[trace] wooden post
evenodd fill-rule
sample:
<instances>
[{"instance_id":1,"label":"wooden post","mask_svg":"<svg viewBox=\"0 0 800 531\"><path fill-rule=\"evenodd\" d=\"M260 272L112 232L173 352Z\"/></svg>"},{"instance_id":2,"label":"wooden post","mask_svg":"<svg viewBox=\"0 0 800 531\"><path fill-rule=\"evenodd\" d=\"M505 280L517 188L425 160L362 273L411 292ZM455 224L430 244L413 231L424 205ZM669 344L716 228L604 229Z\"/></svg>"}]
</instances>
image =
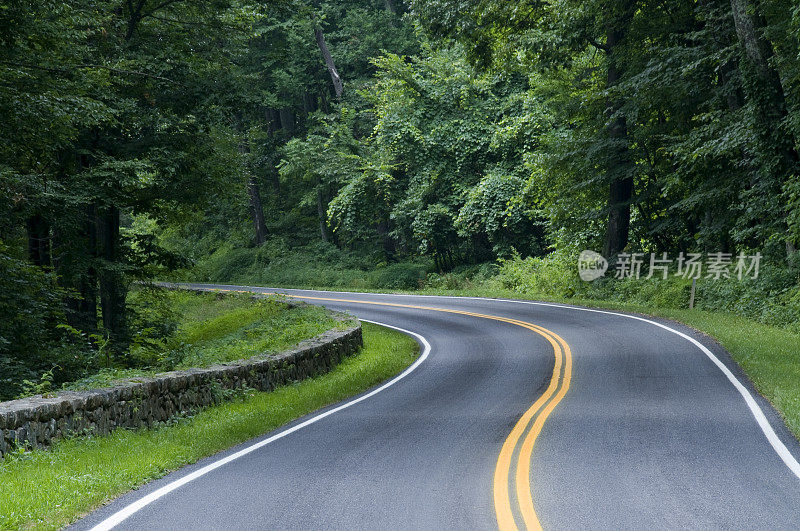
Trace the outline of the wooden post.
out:
<instances>
[{"instance_id":1,"label":"wooden post","mask_svg":"<svg viewBox=\"0 0 800 531\"><path fill-rule=\"evenodd\" d=\"M693 309L694 307L695 296L696 282L696 278L693 278L692 281L691 291L690 294L689 309Z\"/></svg>"}]
</instances>

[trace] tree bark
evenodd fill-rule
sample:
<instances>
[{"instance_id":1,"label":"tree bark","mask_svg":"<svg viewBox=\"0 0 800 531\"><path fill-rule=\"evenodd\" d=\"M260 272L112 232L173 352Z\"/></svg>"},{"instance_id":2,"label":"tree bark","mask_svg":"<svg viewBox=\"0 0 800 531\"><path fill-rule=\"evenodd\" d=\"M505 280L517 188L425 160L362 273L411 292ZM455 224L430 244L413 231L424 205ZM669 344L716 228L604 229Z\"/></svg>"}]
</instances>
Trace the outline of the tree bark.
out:
<instances>
[{"instance_id":1,"label":"tree bark","mask_svg":"<svg viewBox=\"0 0 800 531\"><path fill-rule=\"evenodd\" d=\"M341 99L343 91L343 83L339 74L336 68L335 63L326 43L324 34L315 19L315 24L314 31L317 44L321 52L327 69L331 77L337 99Z\"/></svg>"},{"instance_id":2,"label":"tree bark","mask_svg":"<svg viewBox=\"0 0 800 531\"><path fill-rule=\"evenodd\" d=\"M607 257L612 257L624 249L628 242L630 223L630 202L633 190L633 179L628 177L623 179L614 179L609 186L608 205L609 211L603 255Z\"/></svg>"},{"instance_id":3,"label":"tree bark","mask_svg":"<svg viewBox=\"0 0 800 531\"><path fill-rule=\"evenodd\" d=\"M246 176L246 186L249 202L251 217L253 222L254 234L254 242L258 247L264 244L268 236L263 209L263 205L258 181L255 175L251 170L250 165L250 146L246 131L241 114L237 114L234 123L234 127L239 135L238 149L241 156L242 166ZM278 114L283 122L282 110L276 114ZM268 109L267 116L274 115Z\"/></svg>"},{"instance_id":4,"label":"tree bark","mask_svg":"<svg viewBox=\"0 0 800 531\"><path fill-rule=\"evenodd\" d=\"M748 0L731 0L732 12L737 35L745 56L746 66L743 70L750 98L755 104L758 119L762 122L759 134L766 143L773 147L774 152L788 168L795 169L800 158L795 147L795 140L782 124L788 114L785 92L779 74L771 63L774 54L772 44L763 36L766 22L755 6L750 7Z\"/></svg>"},{"instance_id":5,"label":"tree bark","mask_svg":"<svg viewBox=\"0 0 800 531\"><path fill-rule=\"evenodd\" d=\"M98 238L102 263L99 276L100 298L103 326L111 341L111 348L114 352L121 353L126 349L128 340L128 328L126 306L127 288L121 266L119 247L120 221L120 210L114 205L104 208L98 215Z\"/></svg>"},{"instance_id":6,"label":"tree bark","mask_svg":"<svg viewBox=\"0 0 800 531\"><path fill-rule=\"evenodd\" d=\"M98 246L97 215L95 205L86 205L85 229L88 253L90 261L86 269L85 276L79 281L80 301L78 308L84 327L75 327L90 333L95 333L97 329L97 287L98 279L96 265Z\"/></svg>"},{"instance_id":7,"label":"tree bark","mask_svg":"<svg viewBox=\"0 0 800 531\"><path fill-rule=\"evenodd\" d=\"M239 146L239 150L243 160L243 167L247 177L247 189L251 213L254 229L254 241L257 246L261 246L266 242L267 236L267 232L259 184L255 175L250 169L249 161L250 151L249 140L243 136L240 141Z\"/></svg>"},{"instance_id":8,"label":"tree bark","mask_svg":"<svg viewBox=\"0 0 800 531\"><path fill-rule=\"evenodd\" d=\"M64 300L66 322L75 329L91 334L97 333L98 327L97 287L98 281L97 269L98 263L98 227L97 210L95 204L90 203L77 206L66 215L73 216L77 221L74 227L67 223L53 223L52 228L52 263L59 280L59 284L66 288ZM66 158L74 158L75 170L79 173L84 171L89 165L90 159L87 154L69 153ZM66 177L68 164L62 170L62 177Z\"/></svg>"},{"instance_id":9,"label":"tree bark","mask_svg":"<svg viewBox=\"0 0 800 531\"><path fill-rule=\"evenodd\" d=\"M320 107L324 114L330 114L331 112L331 108L327 98L324 92L320 95Z\"/></svg>"},{"instance_id":10,"label":"tree bark","mask_svg":"<svg viewBox=\"0 0 800 531\"><path fill-rule=\"evenodd\" d=\"M316 111L318 106L317 105L317 99L315 95L306 91L303 95L303 109L306 114L310 114Z\"/></svg>"},{"instance_id":11,"label":"tree bark","mask_svg":"<svg viewBox=\"0 0 800 531\"><path fill-rule=\"evenodd\" d=\"M28 248L29 258L36 266L44 268L51 266L50 249L50 230L49 225L42 215L38 213L26 219L26 228L28 240Z\"/></svg>"},{"instance_id":12,"label":"tree bark","mask_svg":"<svg viewBox=\"0 0 800 531\"><path fill-rule=\"evenodd\" d=\"M279 112L272 108L266 108L264 112L265 118L267 122L267 130L268 134L273 135L280 127L280 121Z\"/></svg>"},{"instance_id":13,"label":"tree bark","mask_svg":"<svg viewBox=\"0 0 800 531\"><path fill-rule=\"evenodd\" d=\"M378 223L376 228L381 241L383 250L387 260L391 260L394 256L396 252L395 244L390 234L390 223L388 216L379 222Z\"/></svg>"},{"instance_id":14,"label":"tree bark","mask_svg":"<svg viewBox=\"0 0 800 531\"><path fill-rule=\"evenodd\" d=\"M136 0L135 6L133 1L129 0L127 3L128 11L127 27L124 39L127 42L131 40L142 18L142 11L146 0Z\"/></svg>"},{"instance_id":15,"label":"tree bark","mask_svg":"<svg viewBox=\"0 0 800 531\"><path fill-rule=\"evenodd\" d=\"M65 315L68 324L74 328L89 333L97 333L97 275L95 267L97 256L96 210L93 205L86 205L76 213L83 220L77 233L66 232L58 225L54 226L52 235L53 265L59 277L59 284L66 288L66 295L64 299ZM76 246L82 256L78 260L74 258Z\"/></svg>"},{"instance_id":16,"label":"tree bark","mask_svg":"<svg viewBox=\"0 0 800 531\"><path fill-rule=\"evenodd\" d=\"M278 111L281 128L284 132L287 138L293 136L295 132L296 121L295 120L295 115L291 108L283 108Z\"/></svg>"},{"instance_id":17,"label":"tree bark","mask_svg":"<svg viewBox=\"0 0 800 531\"><path fill-rule=\"evenodd\" d=\"M392 28L396 27L396 23L395 18L396 20L397 11L395 6L393 0L385 0L385 8L387 12L391 15L389 18L389 24Z\"/></svg>"},{"instance_id":18,"label":"tree bark","mask_svg":"<svg viewBox=\"0 0 800 531\"><path fill-rule=\"evenodd\" d=\"M267 237L267 233L261 197L258 183L255 176L252 172L248 172L248 181L247 186L254 226L255 236L255 242L257 246L263 245L266 241Z\"/></svg>"},{"instance_id":19,"label":"tree bark","mask_svg":"<svg viewBox=\"0 0 800 531\"><path fill-rule=\"evenodd\" d=\"M610 258L624 249L628 242L630 224L631 208L634 186L633 178L630 172L632 164L627 142L627 123L625 117L619 113L623 103L613 96L608 99L606 112L610 120L607 130L608 136L612 140L606 171L609 178L608 199L607 205L608 215L603 255ZM608 56L607 88L611 89L618 84L623 74L616 55L617 48L626 36L633 14L633 2L627 2L623 9L623 13L609 24L604 49Z\"/></svg>"}]
</instances>

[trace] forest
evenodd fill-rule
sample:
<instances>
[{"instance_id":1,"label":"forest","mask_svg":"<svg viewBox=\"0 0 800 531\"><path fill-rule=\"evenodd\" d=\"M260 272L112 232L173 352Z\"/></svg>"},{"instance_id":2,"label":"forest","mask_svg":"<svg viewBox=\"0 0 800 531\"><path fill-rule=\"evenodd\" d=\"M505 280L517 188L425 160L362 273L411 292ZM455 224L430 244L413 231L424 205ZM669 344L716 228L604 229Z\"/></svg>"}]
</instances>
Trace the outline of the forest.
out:
<instances>
[{"instance_id":1,"label":"forest","mask_svg":"<svg viewBox=\"0 0 800 531\"><path fill-rule=\"evenodd\" d=\"M698 283L698 305L800 331L800 4L787 0L272 0L111 0L2 0L0 18L0 399L18 397L27 381L67 381L90 373L103 363L131 367L130 348L171 334L169 314L155 293L140 293L147 281L175 279L362 290L469 289L488 285L532 296L637 300L643 303L686 305L687 278L579 280L575 266L578 253L588 248L613 261L620 253L761 255L759 277Z\"/></svg>"}]
</instances>

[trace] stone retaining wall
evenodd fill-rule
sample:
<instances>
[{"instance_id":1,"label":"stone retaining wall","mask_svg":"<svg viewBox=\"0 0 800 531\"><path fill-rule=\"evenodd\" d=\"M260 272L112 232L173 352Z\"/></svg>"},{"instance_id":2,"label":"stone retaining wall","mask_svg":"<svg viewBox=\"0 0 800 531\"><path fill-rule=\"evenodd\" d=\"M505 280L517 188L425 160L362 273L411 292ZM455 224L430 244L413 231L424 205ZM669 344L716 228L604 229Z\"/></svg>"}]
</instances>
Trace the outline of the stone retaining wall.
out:
<instances>
[{"instance_id":1,"label":"stone retaining wall","mask_svg":"<svg viewBox=\"0 0 800 531\"><path fill-rule=\"evenodd\" d=\"M267 391L284 384L303 379L329 371L345 357L354 353L362 346L362 328L358 325L344 330L331 330L313 339L303 342L293 349L274 356L262 357L206 368L171 372L152 378L133 379L114 387L82 392L60 392L52 398L36 397L0 403L0 456L18 447L44 447L59 438L72 435L105 434L116 428L138 428L169 420L177 415L220 402L230 394L223 391L245 388Z\"/></svg>"}]
</instances>

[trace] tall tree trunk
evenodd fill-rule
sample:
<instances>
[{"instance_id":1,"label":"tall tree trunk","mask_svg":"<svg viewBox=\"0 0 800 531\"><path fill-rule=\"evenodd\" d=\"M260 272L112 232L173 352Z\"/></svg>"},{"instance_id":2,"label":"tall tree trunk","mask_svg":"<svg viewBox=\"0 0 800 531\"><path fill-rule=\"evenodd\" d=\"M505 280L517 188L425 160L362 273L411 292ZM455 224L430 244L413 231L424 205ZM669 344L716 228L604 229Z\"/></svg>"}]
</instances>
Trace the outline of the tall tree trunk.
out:
<instances>
[{"instance_id":1,"label":"tall tree trunk","mask_svg":"<svg viewBox=\"0 0 800 531\"><path fill-rule=\"evenodd\" d=\"M325 94L325 92L324 92L320 94L320 107L324 114L330 114L331 112L331 108L327 98Z\"/></svg>"},{"instance_id":2,"label":"tall tree trunk","mask_svg":"<svg viewBox=\"0 0 800 531\"><path fill-rule=\"evenodd\" d=\"M97 333L97 276L93 267L86 271L86 276L80 279L77 286L79 296L77 298L73 297L68 298L67 303L68 308L72 315L71 319L68 311L67 322L73 327L89 334Z\"/></svg>"},{"instance_id":3,"label":"tall tree trunk","mask_svg":"<svg viewBox=\"0 0 800 531\"><path fill-rule=\"evenodd\" d=\"M280 116L278 111L274 109L268 108L264 110L267 123L267 133L270 138L270 144L273 148L277 145L277 141L273 138L280 126ZM277 197L281 194L279 175L271 160L267 177L272 189L272 194Z\"/></svg>"},{"instance_id":4,"label":"tall tree trunk","mask_svg":"<svg viewBox=\"0 0 800 531\"><path fill-rule=\"evenodd\" d=\"M280 127L280 119L279 112L272 108L267 108L264 112L265 118L267 122L267 133L272 136Z\"/></svg>"},{"instance_id":5,"label":"tall tree trunk","mask_svg":"<svg viewBox=\"0 0 800 531\"><path fill-rule=\"evenodd\" d=\"M53 244L53 264L59 278L59 283L68 291L64 301L66 322L75 329L90 333L97 333L97 275L95 267L97 256L97 238L95 209L93 205L86 205L77 214L82 217L83 222L77 234L67 233L58 224L54 225L52 238ZM74 260L76 246L83 259Z\"/></svg>"},{"instance_id":6,"label":"tall tree trunk","mask_svg":"<svg viewBox=\"0 0 800 531\"><path fill-rule=\"evenodd\" d=\"M263 210L262 202L258 183L255 176L252 172L248 172L248 180L247 185L250 202L251 214L252 214L255 234L255 242L257 246L263 245L266 241L267 237L267 232Z\"/></svg>"},{"instance_id":7,"label":"tall tree trunk","mask_svg":"<svg viewBox=\"0 0 800 531\"><path fill-rule=\"evenodd\" d=\"M120 212L118 208L112 205L104 208L98 215L98 238L102 265L99 276L100 298L103 326L111 341L111 348L114 352L121 353L126 349L128 340L128 329L126 303L127 288L121 266L119 247L120 219Z\"/></svg>"},{"instance_id":8,"label":"tall tree trunk","mask_svg":"<svg viewBox=\"0 0 800 531\"><path fill-rule=\"evenodd\" d=\"M84 275L79 282L80 296L79 312L85 327L78 328L89 333L95 333L97 329L97 316L98 278L97 271L98 237L98 229L97 210L95 205L86 205L85 210L85 230L88 253L90 261Z\"/></svg>"},{"instance_id":9,"label":"tall tree trunk","mask_svg":"<svg viewBox=\"0 0 800 531\"><path fill-rule=\"evenodd\" d=\"M317 99L315 95L306 91L303 95L303 109L306 114L311 114L317 110Z\"/></svg>"},{"instance_id":10,"label":"tall tree trunk","mask_svg":"<svg viewBox=\"0 0 800 531\"><path fill-rule=\"evenodd\" d=\"M250 211L253 223L254 233L254 243L258 246L263 245L267 238L267 232L260 189L258 181L255 175L251 170L250 165L250 145L241 115L237 115L234 124L235 129L239 134L239 140L238 149L241 156L242 166L246 176L246 185L249 201ZM282 109L278 114L283 122Z\"/></svg>"},{"instance_id":11,"label":"tall tree trunk","mask_svg":"<svg viewBox=\"0 0 800 531\"><path fill-rule=\"evenodd\" d=\"M386 11L391 14L389 21L389 25L394 28L396 25L395 21L397 12L396 8L394 4L393 0L384 0Z\"/></svg>"},{"instance_id":12,"label":"tall tree trunk","mask_svg":"<svg viewBox=\"0 0 800 531\"><path fill-rule=\"evenodd\" d=\"M738 66L736 61L728 61L719 67L718 74L718 86L726 91L726 97L728 108L732 111L739 110L744 104L744 96L740 88L737 87L733 90L726 86L730 83L732 77Z\"/></svg>"},{"instance_id":13,"label":"tall tree trunk","mask_svg":"<svg viewBox=\"0 0 800 531\"><path fill-rule=\"evenodd\" d=\"M42 215L38 213L27 219L26 226L28 241L28 251L31 262L40 267L48 267L51 265L50 250L50 230L49 225Z\"/></svg>"},{"instance_id":14,"label":"tall tree trunk","mask_svg":"<svg viewBox=\"0 0 800 531\"><path fill-rule=\"evenodd\" d=\"M243 160L243 165L247 178L247 189L251 213L254 229L254 241L257 246L261 246L266 242L267 236L267 232L262 202L259 185L255 174L251 171L249 162L250 152L249 140L243 135L239 143L239 150Z\"/></svg>"},{"instance_id":15,"label":"tall tree trunk","mask_svg":"<svg viewBox=\"0 0 800 531\"><path fill-rule=\"evenodd\" d=\"M610 258L624 249L628 242L630 224L631 208L634 186L631 170L632 165L628 145L627 121L620 113L622 102L612 95L607 102L606 113L610 120L607 132L611 142L606 171L609 178L608 199L607 205L608 215L603 255ZM609 24L604 48L608 56L607 88L612 89L618 84L622 76L622 72L617 55L617 48L626 36L633 14L634 2L628 0L623 8L623 13Z\"/></svg>"},{"instance_id":16,"label":"tall tree trunk","mask_svg":"<svg viewBox=\"0 0 800 531\"><path fill-rule=\"evenodd\" d=\"M788 167L796 168L799 159L794 137L784 126L783 122L788 114L785 92L778 72L771 64L774 54L772 45L763 34L767 23L755 5L750 6L748 0L731 0L732 11L737 35L745 57L745 67L743 71L749 98L755 103L757 117L762 123L758 133L765 136L764 141L773 147L774 151Z\"/></svg>"},{"instance_id":17,"label":"tall tree trunk","mask_svg":"<svg viewBox=\"0 0 800 531\"><path fill-rule=\"evenodd\" d=\"M390 234L390 222L387 215L385 218L378 223L376 229L381 240L384 253L387 260L391 260L396 252L394 241Z\"/></svg>"},{"instance_id":18,"label":"tall tree trunk","mask_svg":"<svg viewBox=\"0 0 800 531\"><path fill-rule=\"evenodd\" d=\"M608 206L609 211L603 255L607 257L612 257L624 249L628 242L630 223L630 205L633 189L633 178L627 177L612 180L609 185Z\"/></svg>"},{"instance_id":19,"label":"tall tree trunk","mask_svg":"<svg viewBox=\"0 0 800 531\"><path fill-rule=\"evenodd\" d=\"M97 286L98 280L97 270L98 260L98 223L96 206L91 203L79 206L73 211L68 212L67 216L74 216L79 222L72 231L72 225L54 222L52 228L52 262L60 283L67 290L64 298L65 316L68 324L78 330L91 334L96 333L98 328ZM89 156L84 154L69 153L68 158L74 157L75 169L79 174L89 166ZM65 165L62 177L66 177L68 169Z\"/></svg>"},{"instance_id":20,"label":"tall tree trunk","mask_svg":"<svg viewBox=\"0 0 800 531\"><path fill-rule=\"evenodd\" d=\"M267 178L270 185L271 190L274 197L280 197L281 193L281 189L280 178L278 170L271 164L268 170Z\"/></svg>"},{"instance_id":21,"label":"tall tree trunk","mask_svg":"<svg viewBox=\"0 0 800 531\"><path fill-rule=\"evenodd\" d=\"M327 68L331 77L337 99L341 99L343 91L343 84L340 76L336 68L335 63L326 43L324 35L320 27L315 18L314 19L314 31L317 44L321 52Z\"/></svg>"},{"instance_id":22,"label":"tall tree trunk","mask_svg":"<svg viewBox=\"0 0 800 531\"><path fill-rule=\"evenodd\" d=\"M294 135L296 123L295 119L295 115L291 108L283 108L279 110L279 116L281 128L283 129L287 137L291 137Z\"/></svg>"}]
</instances>

